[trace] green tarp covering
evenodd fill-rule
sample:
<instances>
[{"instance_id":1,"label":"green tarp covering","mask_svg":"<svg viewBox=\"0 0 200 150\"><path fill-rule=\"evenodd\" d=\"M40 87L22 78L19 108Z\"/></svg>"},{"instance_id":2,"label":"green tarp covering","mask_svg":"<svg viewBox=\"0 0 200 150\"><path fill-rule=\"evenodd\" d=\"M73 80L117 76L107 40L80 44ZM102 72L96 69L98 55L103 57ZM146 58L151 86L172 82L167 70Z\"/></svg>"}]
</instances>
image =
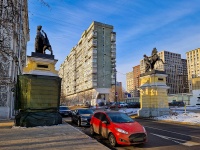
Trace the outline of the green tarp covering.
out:
<instances>
[{"instance_id":1,"label":"green tarp covering","mask_svg":"<svg viewBox=\"0 0 200 150\"><path fill-rule=\"evenodd\" d=\"M18 126L26 127L43 126L49 126L53 125L62 124L62 118L58 112L59 110L60 98L61 82L61 78L60 78L56 76L51 76L33 75L27 74L25 75L20 75L18 76L17 85L15 106L15 110L19 112L15 117L15 125Z\"/></svg>"},{"instance_id":2,"label":"green tarp covering","mask_svg":"<svg viewBox=\"0 0 200 150\"><path fill-rule=\"evenodd\" d=\"M55 125L62 124L62 119L61 115L57 112L44 111L30 112L29 112L25 111L27 112L22 112L18 113L18 114L15 118L15 124L16 126L27 127L44 126L50 126Z\"/></svg>"},{"instance_id":3,"label":"green tarp covering","mask_svg":"<svg viewBox=\"0 0 200 150\"><path fill-rule=\"evenodd\" d=\"M51 76L33 75L20 75L18 76L17 89L16 108L17 110L22 109L20 110L31 109L45 109L51 107L59 107L60 99L60 98L61 78L60 78L56 76Z\"/></svg>"}]
</instances>

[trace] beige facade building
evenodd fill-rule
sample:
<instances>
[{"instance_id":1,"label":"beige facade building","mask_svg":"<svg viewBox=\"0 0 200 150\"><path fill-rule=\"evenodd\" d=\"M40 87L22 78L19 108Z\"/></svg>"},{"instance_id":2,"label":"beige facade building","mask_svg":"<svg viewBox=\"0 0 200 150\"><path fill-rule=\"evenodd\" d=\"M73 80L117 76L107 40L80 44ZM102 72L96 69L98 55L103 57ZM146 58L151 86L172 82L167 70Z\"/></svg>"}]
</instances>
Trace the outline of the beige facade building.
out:
<instances>
[{"instance_id":1,"label":"beige facade building","mask_svg":"<svg viewBox=\"0 0 200 150\"><path fill-rule=\"evenodd\" d=\"M188 73L188 77L189 91L192 92L192 78L200 77L200 48L197 48L197 49L189 51L190 52L186 52L187 65Z\"/></svg>"},{"instance_id":2,"label":"beige facade building","mask_svg":"<svg viewBox=\"0 0 200 150\"><path fill-rule=\"evenodd\" d=\"M200 103L200 77L193 77L191 83L192 81L192 95L190 99L190 104L193 105L198 105L199 107Z\"/></svg>"},{"instance_id":3,"label":"beige facade building","mask_svg":"<svg viewBox=\"0 0 200 150\"><path fill-rule=\"evenodd\" d=\"M16 89L15 86L17 82L17 75L22 74L23 67L25 67L26 63L26 55L27 41L29 41L29 32L28 11L28 7L27 0L23 0L19 1L15 0L1 0L0 3L0 59L0 119L4 119L13 118L15 114L14 105L17 102L15 98L15 93Z\"/></svg>"},{"instance_id":4,"label":"beige facade building","mask_svg":"<svg viewBox=\"0 0 200 150\"><path fill-rule=\"evenodd\" d=\"M133 71L131 72L126 73L126 91L129 93L133 93L134 88L133 84L134 80L133 79Z\"/></svg>"},{"instance_id":5,"label":"beige facade building","mask_svg":"<svg viewBox=\"0 0 200 150\"><path fill-rule=\"evenodd\" d=\"M181 58L181 54L171 52L167 51L160 51L162 52L158 52L159 57L162 59L165 64L164 65L161 61L157 61L154 68L158 70L165 71L168 76L167 75L166 82L167 86L168 86L171 88L168 90L168 94L172 94L183 93L186 89L187 91L188 87L187 84L184 84L185 76L187 76L187 73L185 72L186 66L185 66L186 64L184 60L182 59ZM145 71L145 65L143 60L141 60L140 62L141 68L140 66L141 72L142 73L146 72Z\"/></svg>"},{"instance_id":6,"label":"beige facade building","mask_svg":"<svg viewBox=\"0 0 200 150\"><path fill-rule=\"evenodd\" d=\"M79 41L75 47L73 47L70 53L60 67L59 71L59 75L62 79L62 97L69 105L73 104L89 102L93 105L96 105L96 103L108 101L110 92L111 86L116 84L116 34L113 30L113 26L94 21L87 30L84 31Z\"/></svg>"},{"instance_id":7,"label":"beige facade building","mask_svg":"<svg viewBox=\"0 0 200 150\"><path fill-rule=\"evenodd\" d=\"M134 97L139 97L140 95L139 89L138 89L140 86L140 76L141 72L140 69L140 65L136 65L138 66L134 66L133 69L133 82L134 80L133 84L134 92Z\"/></svg>"}]
</instances>

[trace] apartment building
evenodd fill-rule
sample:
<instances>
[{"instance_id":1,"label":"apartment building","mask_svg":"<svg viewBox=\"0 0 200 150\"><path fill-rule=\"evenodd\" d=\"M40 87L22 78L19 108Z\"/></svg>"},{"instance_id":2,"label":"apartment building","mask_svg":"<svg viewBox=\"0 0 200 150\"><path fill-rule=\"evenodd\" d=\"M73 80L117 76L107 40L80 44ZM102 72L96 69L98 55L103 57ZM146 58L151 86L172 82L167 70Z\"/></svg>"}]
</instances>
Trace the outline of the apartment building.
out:
<instances>
[{"instance_id":1,"label":"apartment building","mask_svg":"<svg viewBox=\"0 0 200 150\"><path fill-rule=\"evenodd\" d=\"M15 117L15 111L14 106L16 102L15 95L17 79L17 75L22 74L23 67L25 67L26 63L26 53L27 43L29 40L29 32L28 11L27 0L16 1L12 0L0 0L0 23L1 21L0 28L0 119L9 119Z\"/></svg>"},{"instance_id":2,"label":"apartment building","mask_svg":"<svg viewBox=\"0 0 200 150\"><path fill-rule=\"evenodd\" d=\"M183 68L182 83L183 81L182 85L183 83L183 90L182 88L183 92L181 93L189 93L189 89L188 76L187 64L187 60L185 59L181 59Z\"/></svg>"},{"instance_id":3,"label":"apartment building","mask_svg":"<svg viewBox=\"0 0 200 150\"><path fill-rule=\"evenodd\" d=\"M141 72L140 69L140 65L136 65L138 66L134 66L133 69L133 85L134 93L134 97L139 97L140 95L140 93L138 89L140 85L140 76Z\"/></svg>"},{"instance_id":4,"label":"apartment building","mask_svg":"<svg viewBox=\"0 0 200 150\"><path fill-rule=\"evenodd\" d=\"M132 94L134 90L133 81L134 81L133 78L133 71L126 73L126 90L127 92Z\"/></svg>"},{"instance_id":5,"label":"apartment building","mask_svg":"<svg viewBox=\"0 0 200 150\"><path fill-rule=\"evenodd\" d=\"M196 77L192 78L192 96L190 98L190 104L193 105L200 105L200 77Z\"/></svg>"},{"instance_id":6,"label":"apartment building","mask_svg":"<svg viewBox=\"0 0 200 150\"><path fill-rule=\"evenodd\" d=\"M197 48L197 49L189 51L190 52L186 52L187 65L188 73L188 79L189 91L192 92L192 79L198 77L200 77L200 48Z\"/></svg>"},{"instance_id":7,"label":"apartment building","mask_svg":"<svg viewBox=\"0 0 200 150\"><path fill-rule=\"evenodd\" d=\"M183 82L188 78L186 78L187 74L185 70L187 69L186 66L185 60L183 59L181 59L181 54L171 52L167 51L160 51L162 52L158 52L159 57L162 59L165 64L164 65L161 61L157 61L154 67L154 68L158 70L165 71L168 76L167 75L166 82L167 86L171 87L170 88L168 91L168 94L173 94L182 93L188 89L188 85ZM141 72L142 73L146 72L145 71L145 65L143 60L141 60L140 62L141 68L140 66Z\"/></svg>"},{"instance_id":8,"label":"apartment building","mask_svg":"<svg viewBox=\"0 0 200 150\"><path fill-rule=\"evenodd\" d=\"M112 31L114 26L94 21L89 27L88 29L84 31L79 41L75 47L73 47L70 53L65 60L61 65L59 71L59 75L62 79L62 94L66 101L73 104L80 103L89 102L93 105L102 101L109 101L109 95L111 87L116 84L116 33Z\"/></svg>"}]
</instances>

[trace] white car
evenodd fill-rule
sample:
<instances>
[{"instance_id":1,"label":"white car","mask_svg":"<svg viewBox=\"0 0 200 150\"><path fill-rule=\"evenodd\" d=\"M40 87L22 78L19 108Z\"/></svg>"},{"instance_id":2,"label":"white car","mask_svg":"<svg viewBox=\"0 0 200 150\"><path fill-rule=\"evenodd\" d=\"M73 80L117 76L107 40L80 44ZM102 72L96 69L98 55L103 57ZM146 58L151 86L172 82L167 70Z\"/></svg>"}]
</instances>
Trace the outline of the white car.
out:
<instances>
[{"instance_id":1,"label":"white car","mask_svg":"<svg viewBox=\"0 0 200 150\"><path fill-rule=\"evenodd\" d=\"M128 105L128 104L124 102L120 102L120 106L123 107L127 107Z\"/></svg>"}]
</instances>

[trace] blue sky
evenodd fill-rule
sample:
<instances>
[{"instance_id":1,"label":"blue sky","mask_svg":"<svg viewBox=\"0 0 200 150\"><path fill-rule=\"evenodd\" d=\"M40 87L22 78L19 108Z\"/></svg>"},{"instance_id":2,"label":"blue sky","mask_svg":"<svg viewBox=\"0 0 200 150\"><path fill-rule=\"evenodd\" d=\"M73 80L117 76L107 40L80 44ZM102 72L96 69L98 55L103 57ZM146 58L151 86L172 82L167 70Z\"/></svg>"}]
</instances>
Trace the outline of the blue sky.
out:
<instances>
[{"instance_id":1,"label":"blue sky","mask_svg":"<svg viewBox=\"0 0 200 150\"><path fill-rule=\"evenodd\" d=\"M58 69L72 49L78 42L84 30L88 28L93 21L96 21L112 25L117 35L116 43L117 53L117 81L122 82L125 89L126 87L126 73L132 71L133 66L139 65L141 59L143 59L143 54L150 55L153 48L156 47L159 52L164 50L181 54L182 58L186 58L186 52L200 47L200 0L43 0L49 4L50 8L41 4L39 0L28 0L30 37L27 48L28 48L27 55L31 56L31 52L34 52L34 46L37 26L42 25L44 30L47 34L55 56L58 61L55 68Z\"/></svg>"}]
</instances>

